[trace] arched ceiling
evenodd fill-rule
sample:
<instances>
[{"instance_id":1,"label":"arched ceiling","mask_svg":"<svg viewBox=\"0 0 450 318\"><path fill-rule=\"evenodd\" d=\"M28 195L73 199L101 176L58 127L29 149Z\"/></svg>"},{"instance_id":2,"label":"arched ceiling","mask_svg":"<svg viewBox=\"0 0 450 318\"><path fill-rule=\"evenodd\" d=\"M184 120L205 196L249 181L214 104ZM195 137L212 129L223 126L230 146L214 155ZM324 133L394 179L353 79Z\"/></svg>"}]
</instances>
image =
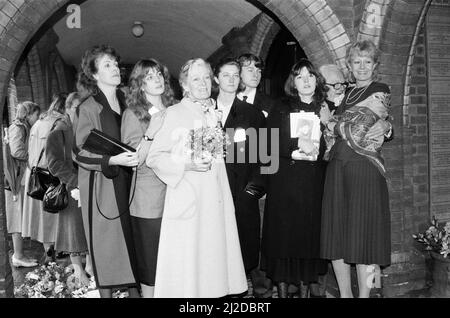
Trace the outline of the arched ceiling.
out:
<instances>
[{"instance_id":1,"label":"arched ceiling","mask_svg":"<svg viewBox=\"0 0 450 318\"><path fill-rule=\"evenodd\" d=\"M177 74L180 67L188 59L194 57L201 57L206 58L221 46L221 38L234 27L242 27L261 11L245 0L97 0L89 0L80 4L81 12L81 29L71 29L66 26L66 18L61 19L55 24L54 29L59 38L58 48L65 62L78 68L82 54L88 48L97 44L109 44L116 48L124 63L131 64L142 58L153 57L158 59L169 67L172 74ZM143 23L145 30L144 36L137 38L131 34L131 27L136 20Z\"/></svg>"}]
</instances>

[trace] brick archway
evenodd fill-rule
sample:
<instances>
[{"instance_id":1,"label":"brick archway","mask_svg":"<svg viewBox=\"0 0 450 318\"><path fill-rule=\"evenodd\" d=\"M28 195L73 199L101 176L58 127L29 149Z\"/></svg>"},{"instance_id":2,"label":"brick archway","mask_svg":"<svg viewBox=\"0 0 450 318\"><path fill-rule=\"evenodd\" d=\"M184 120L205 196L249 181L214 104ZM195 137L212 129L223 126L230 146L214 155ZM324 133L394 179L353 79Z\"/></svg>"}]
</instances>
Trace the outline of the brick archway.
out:
<instances>
[{"instance_id":1,"label":"brick archway","mask_svg":"<svg viewBox=\"0 0 450 318\"><path fill-rule=\"evenodd\" d=\"M319 65L329 63L336 63L345 71L345 61L346 47L350 42L350 38L345 28L334 11L328 4L326 0L318 0L314 1L308 0L291 1L279 0L259 0L260 3L264 5L276 15L295 37L309 58L314 64Z\"/></svg>"},{"instance_id":2,"label":"brick archway","mask_svg":"<svg viewBox=\"0 0 450 318\"><path fill-rule=\"evenodd\" d=\"M280 28L276 22L266 14L262 14L258 22L257 27L256 33L253 38L250 47L250 52L260 57L265 61L267 56L271 43L272 44L273 40L278 32L279 32Z\"/></svg>"}]
</instances>

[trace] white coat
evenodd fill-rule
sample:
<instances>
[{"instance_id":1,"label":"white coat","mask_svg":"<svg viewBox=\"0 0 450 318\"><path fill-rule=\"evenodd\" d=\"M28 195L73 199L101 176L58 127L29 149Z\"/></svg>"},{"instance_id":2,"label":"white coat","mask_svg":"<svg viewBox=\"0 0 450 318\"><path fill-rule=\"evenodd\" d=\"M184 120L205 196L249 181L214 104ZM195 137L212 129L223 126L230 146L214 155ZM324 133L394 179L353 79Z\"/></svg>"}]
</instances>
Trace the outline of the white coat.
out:
<instances>
[{"instance_id":1,"label":"white coat","mask_svg":"<svg viewBox=\"0 0 450 318\"><path fill-rule=\"evenodd\" d=\"M206 119L200 106L184 98L179 104L169 107L163 125L156 135L146 161L148 166L153 169L160 179L167 184L167 190L161 228L155 284L155 297L177 297L181 298L208 297L220 297L232 294L239 294L247 291L247 282L241 253L232 197L223 160L214 161L211 168L208 172L185 171L182 158L186 151L184 138L188 131L202 123L206 125Z\"/></svg>"}]
</instances>

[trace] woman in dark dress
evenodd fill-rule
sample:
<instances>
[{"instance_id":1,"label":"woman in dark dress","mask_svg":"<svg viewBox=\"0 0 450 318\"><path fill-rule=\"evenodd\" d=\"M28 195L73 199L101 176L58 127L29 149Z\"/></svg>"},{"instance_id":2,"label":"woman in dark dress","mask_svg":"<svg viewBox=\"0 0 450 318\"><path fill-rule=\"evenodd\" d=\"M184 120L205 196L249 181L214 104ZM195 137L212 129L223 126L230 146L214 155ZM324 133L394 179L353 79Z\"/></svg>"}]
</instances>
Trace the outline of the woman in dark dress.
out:
<instances>
[{"instance_id":1,"label":"woman in dark dress","mask_svg":"<svg viewBox=\"0 0 450 318\"><path fill-rule=\"evenodd\" d=\"M262 268L272 280L278 283L278 289L279 297L287 297L287 284L308 284L317 282L318 275L326 273L327 268L327 262L319 258L320 244L321 205L326 164L322 159L325 149L325 145L323 137L315 143L308 140L291 137L290 114L302 111L315 113L320 120L320 130L324 128L323 124L330 116L329 110L324 103L324 80L308 60L303 59L293 66L285 86L285 91L288 96L279 102L268 116L267 125L272 134L275 129L279 129L279 170L274 174L268 176L268 182L262 241Z\"/></svg>"},{"instance_id":2,"label":"woman in dark dress","mask_svg":"<svg viewBox=\"0 0 450 318\"><path fill-rule=\"evenodd\" d=\"M345 134L332 126L330 121L329 129L337 135L337 139L330 153L330 161L327 169L323 202L321 249L321 256L332 261L341 296L346 298L353 297L351 286L350 264L356 264L359 290L359 297L369 297L372 286L373 277L379 273L379 265L390 265L390 215L388 190L385 177L369 157L357 153ZM368 40L357 42L350 47L347 57L347 62L351 72L356 80L356 86L348 90L341 104L335 112L338 116L355 106L374 105L379 102L382 107L388 108L390 92L387 85L374 81L379 54L375 45ZM369 141L378 139L382 144L384 137L389 137L392 128L388 121L380 119L371 126L358 128L359 133L366 130L365 138Z\"/></svg>"},{"instance_id":3,"label":"woman in dark dress","mask_svg":"<svg viewBox=\"0 0 450 318\"><path fill-rule=\"evenodd\" d=\"M97 129L117 140L121 140L121 120L122 114L126 107L124 94L117 88L121 82L120 71L118 65L118 57L114 49L108 46L96 46L86 51L83 57L81 65L82 72L79 78L81 86L87 88L92 95L81 103L78 109L78 118L75 137L78 152L75 159L79 165L78 176L84 227L95 278L101 297L112 297L111 288L129 287L130 296L139 297L137 292L135 250L131 233L131 224L128 206L131 180L131 167L138 166L138 155L133 152L124 152L115 156L99 155L83 149L83 145L92 129Z\"/></svg>"}]
</instances>

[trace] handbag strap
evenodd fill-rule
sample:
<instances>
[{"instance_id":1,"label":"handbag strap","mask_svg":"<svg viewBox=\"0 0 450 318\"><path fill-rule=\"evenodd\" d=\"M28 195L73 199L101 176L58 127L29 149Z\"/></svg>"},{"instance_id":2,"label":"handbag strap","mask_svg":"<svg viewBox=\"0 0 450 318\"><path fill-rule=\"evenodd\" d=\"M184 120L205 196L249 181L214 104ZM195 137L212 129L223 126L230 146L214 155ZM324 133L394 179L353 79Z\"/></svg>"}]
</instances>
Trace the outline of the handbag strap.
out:
<instances>
[{"instance_id":1,"label":"handbag strap","mask_svg":"<svg viewBox=\"0 0 450 318\"><path fill-rule=\"evenodd\" d=\"M105 219L110 220L115 220L119 218L126 213L129 212L129 208L130 208L134 198L135 194L137 179L137 171L135 171L134 174L134 187L133 189L131 198L128 204L128 209L124 211L120 212L119 210L119 215L115 217L108 217L102 213L97 200L97 193L96 188L97 174L94 172L93 192L94 192L96 206L98 211Z\"/></svg>"},{"instance_id":2,"label":"handbag strap","mask_svg":"<svg viewBox=\"0 0 450 318\"><path fill-rule=\"evenodd\" d=\"M63 119L62 117L57 119L56 119L51 128L48 134L54 130L56 126L58 121L62 120ZM46 147L44 146L41 151L40 154L40 155L36 164L36 166L38 166L42 157ZM65 147L64 150L65 152ZM64 140L64 137L63 138ZM64 144L64 141L63 142Z\"/></svg>"}]
</instances>

